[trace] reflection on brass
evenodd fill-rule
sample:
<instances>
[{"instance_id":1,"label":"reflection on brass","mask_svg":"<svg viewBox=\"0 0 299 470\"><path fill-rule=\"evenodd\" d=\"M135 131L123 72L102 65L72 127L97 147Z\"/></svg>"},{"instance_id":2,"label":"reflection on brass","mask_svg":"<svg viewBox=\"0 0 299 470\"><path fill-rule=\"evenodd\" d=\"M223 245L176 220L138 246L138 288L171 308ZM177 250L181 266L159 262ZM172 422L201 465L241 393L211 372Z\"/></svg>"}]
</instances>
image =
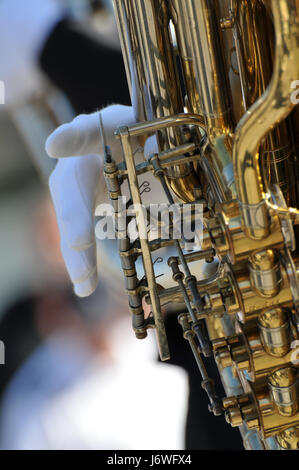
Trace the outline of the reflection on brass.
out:
<instances>
[{"instance_id":1,"label":"reflection on brass","mask_svg":"<svg viewBox=\"0 0 299 470\"><path fill-rule=\"evenodd\" d=\"M239 322L237 335L226 338L217 339L213 341L213 346L215 358L221 369L234 366L240 371L243 371L254 381L262 377L266 378L274 370L279 369L285 365L292 366L292 356L291 343L298 338L295 331L288 322L284 324L279 328L275 329L266 328L265 338L261 335L260 317L249 321L244 325Z\"/></svg>"},{"instance_id":2,"label":"reflection on brass","mask_svg":"<svg viewBox=\"0 0 299 470\"><path fill-rule=\"evenodd\" d=\"M257 429L264 440L270 437L277 436L287 429L292 428L297 426L299 416L298 413L288 416L279 412L268 389L267 382L263 381L259 381L255 384L249 384L248 389L246 394L235 397L228 398L223 401L227 416L229 411L232 410L236 413L236 408L238 408L242 417L242 422L251 430Z\"/></svg>"},{"instance_id":3,"label":"reflection on brass","mask_svg":"<svg viewBox=\"0 0 299 470\"><path fill-rule=\"evenodd\" d=\"M278 409L279 413L285 416L292 416L297 413L299 408L298 399L298 371L293 368L290 367L286 368L280 369L269 376L269 384L274 401Z\"/></svg>"},{"instance_id":4,"label":"reflection on brass","mask_svg":"<svg viewBox=\"0 0 299 470\"><path fill-rule=\"evenodd\" d=\"M282 279L281 276L280 265L277 259L275 252L272 250L268 250L253 254L250 259L250 267L251 281L256 290L263 296L270 298L276 296L279 292Z\"/></svg>"},{"instance_id":5,"label":"reflection on brass","mask_svg":"<svg viewBox=\"0 0 299 470\"><path fill-rule=\"evenodd\" d=\"M193 79L196 83L199 97L195 101L200 103L200 112L204 117L209 138L213 139L219 135L231 133L233 129L231 113L231 102L230 95L222 52L221 36L219 33L219 28L214 5L212 0L186 0L182 2L179 0L172 0L174 21L177 32L179 48L181 48L180 54L185 65L187 59L191 66ZM186 83L190 80L187 75ZM191 112L198 112L197 108ZM194 98L189 101L193 102Z\"/></svg>"},{"instance_id":6,"label":"reflection on brass","mask_svg":"<svg viewBox=\"0 0 299 470\"><path fill-rule=\"evenodd\" d=\"M270 130L288 116L294 107L291 98L291 90L290 85L298 78L299 45L298 41L297 18L299 6L296 1L282 0L278 1L272 0L272 10L276 35L275 62L272 81L264 94L253 104L239 124L236 130L233 157L234 168L238 193L242 214L245 232L254 239L262 239L268 236L270 231L270 223L263 195L262 183L258 163L258 152L260 143Z\"/></svg>"},{"instance_id":7,"label":"reflection on brass","mask_svg":"<svg viewBox=\"0 0 299 470\"><path fill-rule=\"evenodd\" d=\"M243 94L244 106L246 110L257 101L265 91L271 80L273 70L275 37L271 15L261 0L235 0L236 18L234 25L236 29L235 40L241 68L241 83ZM262 171L263 183L266 188L270 184L279 184L288 203L292 205L296 203L295 187L296 185L295 164L292 142L291 132L287 121L284 121L269 134L265 142L260 147L260 163ZM263 39L265 33L268 38L267 45ZM244 32L240 41L240 31Z\"/></svg>"},{"instance_id":8,"label":"reflection on brass","mask_svg":"<svg viewBox=\"0 0 299 470\"><path fill-rule=\"evenodd\" d=\"M261 314L258 321L261 340L265 349L268 354L278 357L283 357L289 352L291 343L290 338L290 319L287 311L279 308L275 308L266 311Z\"/></svg>"},{"instance_id":9,"label":"reflection on brass","mask_svg":"<svg viewBox=\"0 0 299 470\"><path fill-rule=\"evenodd\" d=\"M203 249L210 248L215 243L218 256L223 257L228 256L233 264L246 260L250 257L250 255L256 252L270 249L281 250L284 245L283 235L280 228L280 222L274 216L272 224L272 230L268 237L260 241L252 239L244 235L242 228L242 224L239 207L234 202L229 205L221 205L221 213L214 218L206 220L206 231L205 229L202 245Z\"/></svg>"},{"instance_id":10,"label":"reflection on brass","mask_svg":"<svg viewBox=\"0 0 299 470\"><path fill-rule=\"evenodd\" d=\"M242 395L244 396L232 397L223 400L223 406L226 411L225 416L227 422L233 427L240 427L245 421L248 429L256 429L259 425L259 421L256 409L254 404L251 399L250 395Z\"/></svg>"},{"instance_id":11,"label":"reflection on brass","mask_svg":"<svg viewBox=\"0 0 299 470\"><path fill-rule=\"evenodd\" d=\"M170 356L164 321L164 312L175 311L192 351L209 398L208 408L217 415L224 413L228 423L240 430L246 449L298 449L299 419L296 343L299 339L299 206L298 162L299 154L299 107L294 100L294 81L299 79L299 0L113 0L133 106L137 120L136 124L118 129L115 134L122 144L124 160L117 166L115 156L106 156L105 174L110 201L117 213L115 227L134 331L137 338L144 339L152 328L156 331L161 358L166 361ZM117 198L122 195L123 182L128 184L133 202L139 204L144 201L138 178L150 172L160 185L169 204L180 201L179 212L190 202L201 204L203 209L203 235L200 241L194 235L194 249L190 251L189 240L147 237L148 211L132 214L138 229L138 238L132 241L126 231L128 222L122 222L128 208L118 209ZM227 396L220 400L215 396L214 382L217 378L209 377L203 359L212 349ZM152 134L157 136L158 152L138 164L135 160L135 138L143 145ZM150 316L145 315L144 304L150 307ZM187 222L194 223L195 217L190 215ZM165 261L157 267L156 258Z\"/></svg>"},{"instance_id":12,"label":"reflection on brass","mask_svg":"<svg viewBox=\"0 0 299 470\"><path fill-rule=\"evenodd\" d=\"M140 120L159 118L173 115L184 111L182 93L178 86L178 74L173 51L169 26L170 15L167 0L115 0L116 10L126 65L131 91L132 101L135 106L135 110ZM171 167L167 172L168 182L172 190L183 201L191 203L194 199L194 187L198 184L192 163ZM156 134L160 152L178 145L185 143L181 132L177 129L158 130Z\"/></svg>"},{"instance_id":13,"label":"reflection on brass","mask_svg":"<svg viewBox=\"0 0 299 470\"><path fill-rule=\"evenodd\" d=\"M280 434L277 437L277 441L280 447L285 450L298 450L299 448L299 427L295 427L297 428L291 428L284 431Z\"/></svg>"}]
</instances>

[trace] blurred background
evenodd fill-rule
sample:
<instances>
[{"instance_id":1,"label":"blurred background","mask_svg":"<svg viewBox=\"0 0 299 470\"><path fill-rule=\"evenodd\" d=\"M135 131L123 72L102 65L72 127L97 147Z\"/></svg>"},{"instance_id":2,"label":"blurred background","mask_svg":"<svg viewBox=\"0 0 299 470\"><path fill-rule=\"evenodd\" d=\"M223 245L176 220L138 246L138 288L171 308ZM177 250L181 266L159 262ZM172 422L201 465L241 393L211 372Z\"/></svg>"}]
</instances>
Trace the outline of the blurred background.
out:
<instances>
[{"instance_id":1,"label":"blurred background","mask_svg":"<svg viewBox=\"0 0 299 470\"><path fill-rule=\"evenodd\" d=\"M55 163L45 156L44 145L46 138L59 124L71 120L76 114L95 110L113 102L129 103L122 62L110 0L57 0L58 7L45 35L46 25L39 26L39 8L50 0L28 0L29 16L35 10L36 23L29 25L20 8L13 8L14 1L2 2L7 13L5 28L0 28L0 78L11 76L5 84L6 101L0 108L0 274L0 339L5 343L5 365L0 365L0 449L180 449L184 447L184 431L186 415L187 379L184 370L159 363L152 338L142 343L136 341L131 330L126 298L120 294L122 285L116 274L110 273L102 250L101 262L106 266L106 274L92 298L81 300L74 297L59 250L59 237L54 212L49 197L47 182ZM105 281L112 279L119 288L114 293ZM20 76L25 79L28 75L27 85L19 88ZM81 43L90 53L87 59L80 49ZM36 24L41 30L34 39L32 32ZM34 61L31 55L29 36L34 45ZM91 83L84 83L84 77L92 77ZM25 64L26 53L31 60Z\"/></svg>"}]
</instances>

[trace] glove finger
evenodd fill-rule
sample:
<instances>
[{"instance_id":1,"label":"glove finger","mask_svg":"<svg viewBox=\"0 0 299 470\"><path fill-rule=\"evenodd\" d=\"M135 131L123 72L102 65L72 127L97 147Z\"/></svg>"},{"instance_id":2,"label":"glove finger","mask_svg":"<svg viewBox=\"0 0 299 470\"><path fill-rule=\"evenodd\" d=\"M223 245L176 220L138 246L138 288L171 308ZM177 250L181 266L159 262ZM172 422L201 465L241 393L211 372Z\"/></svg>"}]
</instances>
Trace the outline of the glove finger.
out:
<instances>
[{"instance_id":1,"label":"glove finger","mask_svg":"<svg viewBox=\"0 0 299 470\"><path fill-rule=\"evenodd\" d=\"M61 233L71 249L76 250L84 250L95 244L94 219L95 202L102 169L101 161L97 155L90 155L82 158L70 158L66 160L59 160L58 164L50 177L49 184L59 226Z\"/></svg>"},{"instance_id":2,"label":"glove finger","mask_svg":"<svg viewBox=\"0 0 299 470\"><path fill-rule=\"evenodd\" d=\"M88 115L82 115L78 116L70 123L64 124L55 130L48 138L46 142L46 151L49 156L53 158L61 158L78 156L82 156L90 154L103 154L103 144L101 140L100 123L99 112ZM105 136L107 145L110 146L112 154L120 152L120 145L114 135L114 131L121 126L126 125L130 125L135 122L133 108L120 105L113 105L101 111Z\"/></svg>"}]
</instances>

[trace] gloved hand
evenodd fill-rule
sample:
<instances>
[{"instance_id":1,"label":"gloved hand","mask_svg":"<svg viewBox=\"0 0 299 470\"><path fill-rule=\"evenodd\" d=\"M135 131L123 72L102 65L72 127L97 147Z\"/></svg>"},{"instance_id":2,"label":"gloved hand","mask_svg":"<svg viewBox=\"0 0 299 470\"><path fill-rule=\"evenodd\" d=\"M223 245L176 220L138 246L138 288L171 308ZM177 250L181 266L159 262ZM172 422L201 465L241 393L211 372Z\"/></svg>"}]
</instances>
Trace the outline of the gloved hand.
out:
<instances>
[{"instance_id":1,"label":"gloved hand","mask_svg":"<svg viewBox=\"0 0 299 470\"><path fill-rule=\"evenodd\" d=\"M38 70L38 58L43 46L52 30L64 15L64 9L58 0L0 0L0 80L4 83L5 91L5 104L11 106L20 101L24 100L39 89L43 81L42 73Z\"/></svg>"},{"instance_id":2,"label":"gloved hand","mask_svg":"<svg viewBox=\"0 0 299 470\"><path fill-rule=\"evenodd\" d=\"M57 165L50 178L49 185L56 212L57 219L61 237L61 248L67 269L74 286L75 292L78 296L85 297L93 293L97 286L98 281L96 247L94 220L95 205L99 200L99 192L103 191L104 184L102 166L103 166L102 149L99 120L99 111L90 115L81 115L75 118L71 123L62 125L46 140L46 151L50 157L59 159ZM122 158L121 144L114 138L114 130L123 125L132 125L135 121L133 109L129 107L119 105L115 105L101 111L106 142L110 147L113 158L118 159ZM135 141L132 146L139 147L139 142Z\"/></svg>"},{"instance_id":3,"label":"gloved hand","mask_svg":"<svg viewBox=\"0 0 299 470\"><path fill-rule=\"evenodd\" d=\"M98 279L96 241L95 237L94 218L96 204L103 201L105 184L103 174L103 146L101 140L99 112L88 115L81 115L77 117L70 123L62 125L49 136L46 143L46 152L50 157L59 159L57 165L50 177L49 184L54 205L61 238L61 248L67 269L74 286L75 293L82 298L91 295L97 287ZM115 130L124 125L129 126L136 122L133 108L120 105L113 105L101 111L103 125L106 143L110 148L113 157L118 164L122 158L122 151L120 142L114 136ZM150 137L142 150L137 139L132 139L132 146L136 162L144 161L144 155L149 155L157 151L157 145L155 137ZM162 202L161 193L157 188L161 186L156 183L154 176L146 174L138 178L140 186L144 181L150 182L151 188L155 190L143 196L143 200L145 204Z\"/></svg>"}]
</instances>

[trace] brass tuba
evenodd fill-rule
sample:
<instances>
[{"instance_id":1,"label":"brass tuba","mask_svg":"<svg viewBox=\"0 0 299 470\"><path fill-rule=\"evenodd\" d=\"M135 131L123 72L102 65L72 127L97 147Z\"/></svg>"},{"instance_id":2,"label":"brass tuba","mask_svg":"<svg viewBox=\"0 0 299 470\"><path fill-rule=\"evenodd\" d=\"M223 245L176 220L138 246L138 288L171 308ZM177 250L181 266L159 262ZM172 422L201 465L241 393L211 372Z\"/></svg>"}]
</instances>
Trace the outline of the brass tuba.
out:
<instances>
[{"instance_id":1,"label":"brass tuba","mask_svg":"<svg viewBox=\"0 0 299 470\"><path fill-rule=\"evenodd\" d=\"M298 384L299 270L298 246L299 200L298 167L299 145L299 0L114 0L115 10L129 85L138 124L115 131L123 150L123 161L118 164L106 150L105 175L110 200L116 212L115 223L119 251L136 337L144 340L149 329L155 329L162 361L169 359L169 349L162 311L169 307L177 314L184 338L189 342L202 378L202 385L207 393L209 410L217 416L223 414L229 424L240 429L246 449L299 449L299 388ZM152 174L163 190L167 202L182 215L187 207L191 225L198 227L196 207L201 206L202 231L200 238L195 230L192 248L184 236L174 237L175 217L171 217L173 234L169 238L141 236L148 224L148 210L138 211L126 218L128 204L119 209L118 201L122 194L123 182L129 185L131 201L135 206L142 206L142 189L139 183L140 175ZM158 150L142 162L136 162L132 140L138 138L142 144L155 134ZM226 395L223 399L216 395L213 379L207 375L204 357L215 356ZM165 286L156 271L158 251L163 249L168 259L162 270L172 275L172 284ZM128 235L127 226L134 218L140 235L134 240ZM137 275L136 262L142 258L144 276ZM209 265L215 267L211 275L206 272ZM145 314L147 304L151 314Z\"/></svg>"}]
</instances>

